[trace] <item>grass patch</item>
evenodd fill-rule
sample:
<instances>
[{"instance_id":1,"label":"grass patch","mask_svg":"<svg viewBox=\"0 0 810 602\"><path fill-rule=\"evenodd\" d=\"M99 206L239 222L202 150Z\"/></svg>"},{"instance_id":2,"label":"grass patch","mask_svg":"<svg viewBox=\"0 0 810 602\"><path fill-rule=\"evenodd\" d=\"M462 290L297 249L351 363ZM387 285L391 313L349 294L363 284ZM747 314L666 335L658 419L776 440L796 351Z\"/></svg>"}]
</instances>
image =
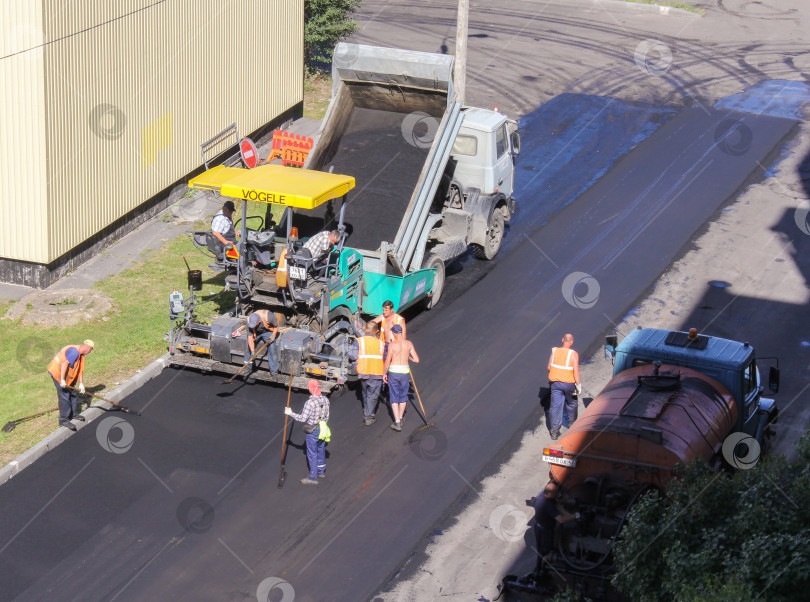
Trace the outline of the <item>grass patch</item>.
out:
<instances>
[{"instance_id":1,"label":"grass patch","mask_svg":"<svg viewBox=\"0 0 810 602\"><path fill-rule=\"evenodd\" d=\"M331 76L326 74L316 73L316 74L306 74L304 85L304 103L303 116L307 118L318 119L323 119L328 105L331 98L332 86L332 80Z\"/></svg>"},{"instance_id":2,"label":"grass patch","mask_svg":"<svg viewBox=\"0 0 810 602\"><path fill-rule=\"evenodd\" d=\"M56 391L46 369L52 356L65 345L78 343L87 338L95 340L96 348L86 359L84 384L94 393L103 396L148 364L164 354L168 346L162 335L170 329L168 315L168 295L174 287L186 292L186 268L182 258L185 254L193 269L202 269L204 286L201 297L206 299L224 289L224 275L213 272L206 266L211 260L194 247L189 237L183 235L166 244L148 259L118 274L99 282L94 288L112 297L117 311L101 319L62 328L49 328L44 332L42 326L24 326L18 321L3 320L4 345L0 347L0 360L7 369L0 374L0 427L12 420L57 407ZM0 432L0 464L5 464L57 428L58 412L54 412L20 424L10 433ZM222 294L200 307L199 314L210 320L233 307L233 292ZM11 304L0 304L0 311L3 315ZM94 400L86 398L82 408Z\"/></svg>"},{"instance_id":3,"label":"grass patch","mask_svg":"<svg viewBox=\"0 0 810 602\"><path fill-rule=\"evenodd\" d=\"M664 6L681 9L701 15L705 15L705 10L694 6L692 4L684 2L672 1L638 0L621 0L625 2L645 4Z\"/></svg>"}]
</instances>

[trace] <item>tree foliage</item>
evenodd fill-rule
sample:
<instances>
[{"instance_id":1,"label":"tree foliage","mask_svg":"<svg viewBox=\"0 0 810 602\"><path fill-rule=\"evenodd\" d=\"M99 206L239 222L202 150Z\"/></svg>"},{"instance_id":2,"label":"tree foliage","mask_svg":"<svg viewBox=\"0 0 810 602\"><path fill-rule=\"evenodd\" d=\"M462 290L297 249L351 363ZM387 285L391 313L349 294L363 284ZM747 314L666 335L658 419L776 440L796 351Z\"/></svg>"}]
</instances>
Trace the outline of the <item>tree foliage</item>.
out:
<instances>
[{"instance_id":1,"label":"tree foliage","mask_svg":"<svg viewBox=\"0 0 810 602\"><path fill-rule=\"evenodd\" d=\"M304 0L304 59L306 68L313 71L318 63L327 64L331 62L334 47L339 41L355 32L359 26L351 19L353 14L361 4L363 0Z\"/></svg>"},{"instance_id":2,"label":"tree foliage","mask_svg":"<svg viewBox=\"0 0 810 602\"><path fill-rule=\"evenodd\" d=\"M800 443L796 460L789 462L782 456L775 456L760 462L755 468L730 474L713 470L703 462L697 462L681 471L666 497L648 493L634 506L614 550L616 572L613 578L614 586L634 600L807 600L810 590L810 506L807 502L810 491L810 438L806 434Z\"/></svg>"}]
</instances>

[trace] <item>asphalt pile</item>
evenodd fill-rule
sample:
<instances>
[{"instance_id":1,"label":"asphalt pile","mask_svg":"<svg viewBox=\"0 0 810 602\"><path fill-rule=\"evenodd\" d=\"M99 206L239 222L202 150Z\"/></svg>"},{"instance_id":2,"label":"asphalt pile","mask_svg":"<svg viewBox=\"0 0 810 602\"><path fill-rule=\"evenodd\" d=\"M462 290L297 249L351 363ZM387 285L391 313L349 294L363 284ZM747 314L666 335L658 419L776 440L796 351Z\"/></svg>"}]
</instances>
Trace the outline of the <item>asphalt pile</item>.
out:
<instances>
[{"instance_id":1,"label":"asphalt pile","mask_svg":"<svg viewBox=\"0 0 810 602\"><path fill-rule=\"evenodd\" d=\"M349 193L345 217L348 233L347 246L367 250L376 250L383 240L393 242L428 154L429 148L419 148L425 143L414 141L413 134L407 126L403 134L403 124L406 114L387 111L355 108L353 112L346 132L342 137L335 155L323 170L356 177L356 188ZM334 209L336 220L339 206Z\"/></svg>"}]
</instances>

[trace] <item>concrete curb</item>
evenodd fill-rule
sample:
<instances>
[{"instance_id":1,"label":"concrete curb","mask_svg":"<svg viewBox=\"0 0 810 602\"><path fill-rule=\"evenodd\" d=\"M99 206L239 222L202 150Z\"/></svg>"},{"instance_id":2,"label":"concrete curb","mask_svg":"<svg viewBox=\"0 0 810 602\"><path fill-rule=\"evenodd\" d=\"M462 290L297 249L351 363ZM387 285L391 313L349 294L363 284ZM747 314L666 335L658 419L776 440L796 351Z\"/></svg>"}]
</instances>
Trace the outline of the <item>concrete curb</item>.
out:
<instances>
[{"instance_id":1,"label":"concrete curb","mask_svg":"<svg viewBox=\"0 0 810 602\"><path fill-rule=\"evenodd\" d=\"M16 458L0 469L0 485L5 483L46 454L68 439L75 432L62 427L47 436ZM119 402L153 378L159 375L169 364L169 354L167 353L147 366L107 395L104 396L113 402ZM105 410L115 407L103 402L98 402L81 413L87 421L74 423L78 431L89 426L94 420L106 414Z\"/></svg>"}]
</instances>

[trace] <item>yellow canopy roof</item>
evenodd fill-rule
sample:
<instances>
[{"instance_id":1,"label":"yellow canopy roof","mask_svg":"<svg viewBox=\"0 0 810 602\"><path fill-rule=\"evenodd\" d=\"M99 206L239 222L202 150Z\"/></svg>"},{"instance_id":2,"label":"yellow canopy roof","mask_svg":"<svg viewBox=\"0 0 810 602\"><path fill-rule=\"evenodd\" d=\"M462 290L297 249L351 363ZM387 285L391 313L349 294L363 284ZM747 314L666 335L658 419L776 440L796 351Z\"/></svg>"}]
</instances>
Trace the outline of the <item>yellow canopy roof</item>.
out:
<instances>
[{"instance_id":1,"label":"yellow canopy roof","mask_svg":"<svg viewBox=\"0 0 810 602\"><path fill-rule=\"evenodd\" d=\"M278 204L303 209L312 209L331 199L343 196L356 185L354 177L278 165L264 165L251 170L240 168L220 166L211 169L189 181L189 187L213 190L219 192L222 196L236 199Z\"/></svg>"}]
</instances>

